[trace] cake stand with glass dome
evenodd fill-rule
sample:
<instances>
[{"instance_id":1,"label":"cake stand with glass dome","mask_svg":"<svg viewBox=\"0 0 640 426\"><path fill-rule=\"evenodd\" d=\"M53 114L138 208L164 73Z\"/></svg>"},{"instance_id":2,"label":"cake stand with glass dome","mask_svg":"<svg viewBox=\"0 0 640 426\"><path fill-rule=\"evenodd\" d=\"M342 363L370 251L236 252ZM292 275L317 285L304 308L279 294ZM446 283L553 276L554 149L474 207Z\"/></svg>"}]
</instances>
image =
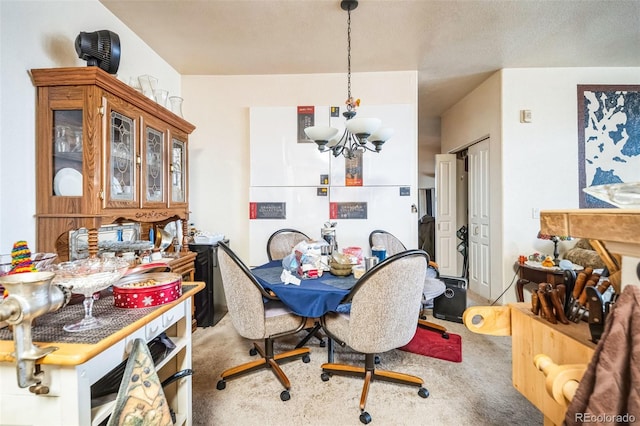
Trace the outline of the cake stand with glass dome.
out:
<instances>
[{"instance_id":1,"label":"cake stand with glass dome","mask_svg":"<svg viewBox=\"0 0 640 426\"><path fill-rule=\"evenodd\" d=\"M89 258L80 260L65 262L55 265L51 268L56 274L53 283L68 287L74 293L82 294L84 298L83 304L84 310L84 317L77 323L65 325L63 329L69 332L80 332L102 327L107 322L93 316L94 293L104 290L119 280L125 273L129 266L129 262L121 258L114 258Z\"/></svg>"}]
</instances>

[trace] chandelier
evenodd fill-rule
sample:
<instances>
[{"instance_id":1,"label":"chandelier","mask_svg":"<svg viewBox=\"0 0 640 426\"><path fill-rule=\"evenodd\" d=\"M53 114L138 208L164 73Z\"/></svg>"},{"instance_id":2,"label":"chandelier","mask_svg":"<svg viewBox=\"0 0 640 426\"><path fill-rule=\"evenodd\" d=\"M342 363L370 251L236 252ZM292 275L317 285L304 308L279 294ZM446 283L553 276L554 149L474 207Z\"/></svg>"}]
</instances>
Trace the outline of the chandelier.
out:
<instances>
[{"instance_id":1,"label":"chandelier","mask_svg":"<svg viewBox=\"0 0 640 426\"><path fill-rule=\"evenodd\" d=\"M341 0L341 8L347 11L348 16L347 25L347 61L348 65L346 110L342 113L346 120L345 129L341 137L337 139L339 129L328 126L311 126L304 129L306 135L318 145L318 150L322 152L332 152L335 157L342 155L348 159L354 158L358 151L364 152L367 150L373 152L380 152L384 143L393 135L393 129L388 127L381 127L381 120L376 118L355 118L356 110L360 103L360 99L354 99L351 94L351 11L357 8L359 0Z\"/></svg>"}]
</instances>

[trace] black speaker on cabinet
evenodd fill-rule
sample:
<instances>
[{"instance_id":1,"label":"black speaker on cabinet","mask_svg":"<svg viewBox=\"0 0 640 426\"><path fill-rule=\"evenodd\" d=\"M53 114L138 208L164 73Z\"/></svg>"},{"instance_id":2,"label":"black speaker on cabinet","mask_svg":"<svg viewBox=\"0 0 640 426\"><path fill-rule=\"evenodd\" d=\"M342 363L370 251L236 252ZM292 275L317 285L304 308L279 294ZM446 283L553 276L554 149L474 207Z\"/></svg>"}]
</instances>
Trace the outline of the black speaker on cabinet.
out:
<instances>
[{"instance_id":1,"label":"black speaker on cabinet","mask_svg":"<svg viewBox=\"0 0 640 426\"><path fill-rule=\"evenodd\" d=\"M217 256L218 244L189 244L189 249L197 254L195 261L195 267L194 280L205 282L205 289L199 292L194 296L195 316L198 327L206 327L215 325L227 312L227 306ZM223 241L228 244L228 240Z\"/></svg>"},{"instance_id":2,"label":"black speaker on cabinet","mask_svg":"<svg viewBox=\"0 0 640 426\"><path fill-rule=\"evenodd\" d=\"M454 322L463 323L462 317L463 313L467 307L467 280L463 278L453 277L448 277L440 276L439 279L445 283L446 288L444 293L434 299L433 316L436 318Z\"/></svg>"}]
</instances>

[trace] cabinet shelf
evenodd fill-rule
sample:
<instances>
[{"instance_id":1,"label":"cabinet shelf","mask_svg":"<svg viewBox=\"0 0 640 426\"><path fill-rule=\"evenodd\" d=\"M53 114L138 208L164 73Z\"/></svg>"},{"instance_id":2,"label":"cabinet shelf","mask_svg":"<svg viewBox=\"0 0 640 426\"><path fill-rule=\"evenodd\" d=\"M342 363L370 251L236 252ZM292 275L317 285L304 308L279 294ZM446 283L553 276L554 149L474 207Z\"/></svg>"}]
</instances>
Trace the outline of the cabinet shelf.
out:
<instances>
[{"instance_id":1,"label":"cabinet shelf","mask_svg":"<svg viewBox=\"0 0 640 426\"><path fill-rule=\"evenodd\" d=\"M72 162L81 163L82 161L82 152L55 152L54 154L54 158Z\"/></svg>"}]
</instances>

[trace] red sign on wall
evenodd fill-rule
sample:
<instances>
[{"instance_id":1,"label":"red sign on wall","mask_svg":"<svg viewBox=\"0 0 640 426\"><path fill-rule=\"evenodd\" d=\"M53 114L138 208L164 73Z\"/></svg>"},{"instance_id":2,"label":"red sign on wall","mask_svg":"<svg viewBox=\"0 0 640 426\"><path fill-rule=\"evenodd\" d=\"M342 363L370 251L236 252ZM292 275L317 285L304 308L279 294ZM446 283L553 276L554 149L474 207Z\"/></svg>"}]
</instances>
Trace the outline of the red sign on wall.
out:
<instances>
[{"instance_id":1,"label":"red sign on wall","mask_svg":"<svg viewBox=\"0 0 640 426\"><path fill-rule=\"evenodd\" d=\"M297 106L298 122L298 143L307 142L313 142L305 135L304 129L308 127L314 126L315 121L314 116L315 106Z\"/></svg>"},{"instance_id":2,"label":"red sign on wall","mask_svg":"<svg viewBox=\"0 0 640 426\"><path fill-rule=\"evenodd\" d=\"M367 202L330 202L330 219L367 219L367 211L368 209Z\"/></svg>"},{"instance_id":3,"label":"red sign on wall","mask_svg":"<svg viewBox=\"0 0 640 426\"><path fill-rule=\"evenodd\" d=\"M336 202L331 202L330 205L330 219L337 219L337 215L338 207Z\"/></svg>"},{"instance_id":4,"label":"red sign on wall","mask_svg":"<svg viewBox=\"0 0 640 426\"><path fill-rule=\"evenodd\" d=\"M250 219L286 219L286 202L250 202Z\"/></svg>"}]
</instances>

